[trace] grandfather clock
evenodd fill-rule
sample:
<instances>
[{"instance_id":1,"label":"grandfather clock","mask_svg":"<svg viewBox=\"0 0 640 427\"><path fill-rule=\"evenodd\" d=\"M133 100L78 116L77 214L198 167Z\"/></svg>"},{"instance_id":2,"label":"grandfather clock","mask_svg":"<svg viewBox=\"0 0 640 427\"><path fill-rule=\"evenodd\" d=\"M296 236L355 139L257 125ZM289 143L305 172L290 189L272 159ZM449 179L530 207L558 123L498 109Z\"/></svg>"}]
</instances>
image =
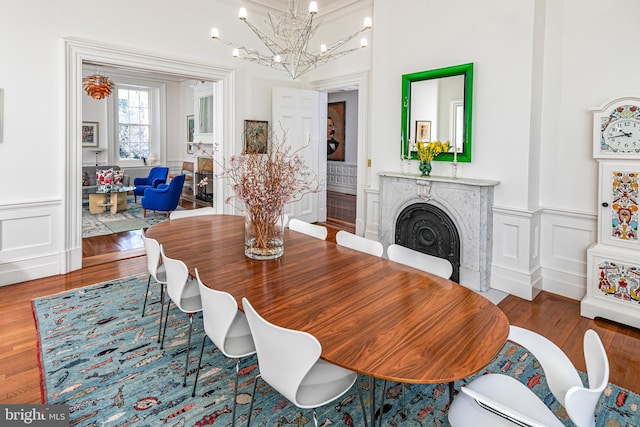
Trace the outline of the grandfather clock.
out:
<instances>
[{"instance_id":1,"label":"grandfather clock","mask_svg":"<svg viewBox=\"0 0 640 427\"><path fill-rule=\"evenodd\" d=\"M640 242L638 231L640 194L639 190L640 178L640 98L634 97L612 99L594 111L593 128L593 156L599 164L598 219L597 242L587 250L587 284L586 295L581 303L581 315L590 318L601 317L635 327L640 328Z\"/></svg>"}]
</instances>

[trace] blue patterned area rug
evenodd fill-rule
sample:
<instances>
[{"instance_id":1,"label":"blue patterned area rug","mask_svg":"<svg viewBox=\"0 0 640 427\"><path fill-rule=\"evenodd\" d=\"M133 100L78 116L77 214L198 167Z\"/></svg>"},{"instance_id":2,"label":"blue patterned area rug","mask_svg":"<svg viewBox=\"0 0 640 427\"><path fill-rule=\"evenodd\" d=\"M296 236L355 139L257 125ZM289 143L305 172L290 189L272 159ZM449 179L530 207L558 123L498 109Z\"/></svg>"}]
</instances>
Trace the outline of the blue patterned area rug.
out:
<instances>
[{"instance_id":1,"label":"blue patterned area rug","mask_svg":"<svg viewBox=\"0 0 640 427\"><path fill-rule=\"evenodd\" d=\"M231 424L232 390L236 364L224 356L207 339L196 397L192 398L191 393L203 331L201 317L195 315L187 388L182 386L188 323L187 316L174 307L170 316L164 350L160 349L157 340L159 321L158 285L152 285L147 315L140 317L147 280L146 274L111 281L32 300L38 336L43 402L69 404L71 426L226 426ZM402 398L400 384L390 384L387 389L382 422L387 426L447 426L448 393L445 385L406 385L407 419L401 418ZM567 425L572 425L563 409L549 392L542 369L527 351L508 342L495 360L477 375L489 372L499 372L516 377L538 394ZM260 380L252 420L254 426L313 426L311 411L300 410ZM597 426L640 426L639 396L610 383L597 407ZM320 426L364 426L355 387L349 395L317 410ZM255 359L244 359L241 367L237 401L238 426L246 425L250 395L258 368ZM365 401L368 406L368 379L361 377L360 383ZM457 391L464 381L457 381L455 386Z\"/></svg>"},{"instance_id":2,"label":"blue patterned area rug","mask_svg":"<svg viewBox=\"0 0 640 427\"><path fill-rule=\"evenodd\" d=\"M83 200L82 221L82 237L86 238L128 231L139 230L164 221L169 219L164 212L147 211L147 218L144 217L142 207L139 202L135 204L133 195L127 196L127 208L123 211L113 214L106 212L98 214L90 214L89 209L88 200ZM185 209L178 205L177 210Z\"/></svg>"}]
</instances>

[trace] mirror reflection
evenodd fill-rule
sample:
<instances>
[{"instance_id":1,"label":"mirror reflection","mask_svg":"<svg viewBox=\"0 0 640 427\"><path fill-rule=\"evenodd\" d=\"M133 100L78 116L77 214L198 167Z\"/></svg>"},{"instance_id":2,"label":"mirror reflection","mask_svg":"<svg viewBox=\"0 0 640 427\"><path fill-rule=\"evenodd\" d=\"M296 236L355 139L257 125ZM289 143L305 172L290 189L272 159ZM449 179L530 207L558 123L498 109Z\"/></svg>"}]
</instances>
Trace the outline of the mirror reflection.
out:
<instances>
[{"instance_id":1,"label":"mirror reflection","mask_svg":"<svg viewBox=\"0 0 640 427\"><path fill-rule=\"evenodd\" d=\"M407 159L416 159L416 141L449 141L451 146L449 153L439 155L433 160L442 161L450 161L471 162L471 125L472 77L473 63L457 66L403 75L402 134L402 158Z\"/></svg>"}]
</instances>

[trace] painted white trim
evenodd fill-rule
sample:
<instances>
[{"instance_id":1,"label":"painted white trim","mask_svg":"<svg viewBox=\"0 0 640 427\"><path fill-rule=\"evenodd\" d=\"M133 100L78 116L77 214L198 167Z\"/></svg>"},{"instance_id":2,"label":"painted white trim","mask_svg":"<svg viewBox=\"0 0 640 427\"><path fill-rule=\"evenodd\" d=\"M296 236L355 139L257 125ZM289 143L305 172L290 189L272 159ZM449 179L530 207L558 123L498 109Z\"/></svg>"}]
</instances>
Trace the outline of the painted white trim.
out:
<instances>
[{"instance_id":1,"label":"painted white trim","mask_svg":"<svg viewBox=\"0 0 640 427\"><path fill-rule=\"evenodd\" d=\"M98 42L75 38L64 38L65 66L65 111L66 115L65 126L65 181L63 202L64 208L64 258L60 270L64 273L82 268L81 203L81 180L82 150L80 142L80 124L82 120L82 69L83 61L101 65L113 65L130 70L155 72L176 75L189 79L223 81L224 123L223 141L234 141L234 130L235 92L234 73L232 69L185 58L170 57L151 52L142 51ZM224 208L224 201L230 190L224 187L222 180L218 180L216 207L221 213ZM234 147L226 143L222 148L223 156L230 156Z\"/></svg>"}]
</instances>

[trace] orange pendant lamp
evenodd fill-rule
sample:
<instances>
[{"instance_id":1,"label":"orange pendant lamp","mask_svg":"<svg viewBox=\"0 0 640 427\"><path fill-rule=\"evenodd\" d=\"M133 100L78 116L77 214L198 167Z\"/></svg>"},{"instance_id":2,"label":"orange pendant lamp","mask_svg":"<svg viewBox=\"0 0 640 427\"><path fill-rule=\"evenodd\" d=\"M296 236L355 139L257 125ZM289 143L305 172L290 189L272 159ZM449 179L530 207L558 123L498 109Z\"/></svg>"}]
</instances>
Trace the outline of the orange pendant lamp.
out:
<instances>
[{"instance_id":1,"label":"orange pendant lamp","mask_svg":"<svg viewBox=\"0 0 640 427\"><path fill-rule=\"evenodd\" d=\"M108 77L96 74L94 75L88 76L83 79L83 83L84 89L88 95L95 99L103 99L110 95L112 91L113 84Z\"/></svg>"}]
</instances>

